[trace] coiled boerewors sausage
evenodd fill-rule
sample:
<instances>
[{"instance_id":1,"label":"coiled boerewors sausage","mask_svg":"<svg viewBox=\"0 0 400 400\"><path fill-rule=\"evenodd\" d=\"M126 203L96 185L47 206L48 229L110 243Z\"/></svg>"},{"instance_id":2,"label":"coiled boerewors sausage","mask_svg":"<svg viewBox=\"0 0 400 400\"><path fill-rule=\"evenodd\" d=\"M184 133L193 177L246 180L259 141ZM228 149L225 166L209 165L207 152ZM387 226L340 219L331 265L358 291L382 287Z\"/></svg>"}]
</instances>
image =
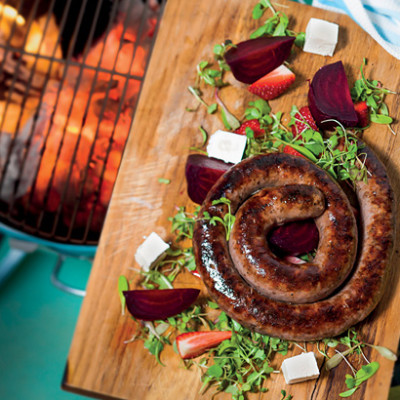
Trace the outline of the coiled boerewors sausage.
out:
<instances>
[{"instance_id":1,"label":"coiled boerewors sausage","mask_svg":"<svg viewBox=\"0 0 400 400\"><path fill-rule=\"evenodd\" d=\"M311 166L301 174L300 180L304 185L289 185L264 189L252 196L239 207L236 213L236 220L230 236L229 249L233 263L241 276L260 293L274 300L299 303L308 303L324 298L338 288L350 272L355 260L357 240L357 231L353 213L347 199L335 183L325 176L325 180L316 180L315 172L320 172ZM268 232L277 225L287 222L315 217L320 234L319 249L315 258L312 262L294 266L289 262L279 259L269 250L267 239ZM272 169L270 176L281 171ZM341 242L335 242L339 235Z\"/></svg>"},{"instance_id":2,"label":"coiled boerewors sausage","mask_svg":"<svg viewBox=\"0 0 400 400\"><path fill-rule=\"evenodd\" d=\"M197 267L211 296L227 314L243 325L261 333L290 340L314 340L338 335L366 317L375 307L382 296L393 242L393 195L384 167L371 150L366 146L361 150L366 156L366 166L369 172L368 181L357 181L355 190L360 204L361 224L360 241L357 252L357 232L354 217L345 194L326 172L303 158L280 153L258 156L244 160L226 172L213 187L204 202L194 232L193 245ZM270 227L271 221L265 222L256 211L253 219L242 220L243 214L251 214L251 206L241 212L240 207L261 189L266 191L256 196L267 196L265 203L269 206L276 190L291 184L291 190L296 192L296 185L307 185L318 189L325 196L325 209L316 221L321 236L314 261L303 266L284 262L272 254L264 238L266 225ZM224 197L230 200L231 212L238 213L238 219L235 223L228 245L224 225L210 223L209 217L216 216L223 217L227 211L227 204L212 204L216 200ZM278 200L279 206L285 208L291 202ZM246 226L251 228L246 240L240 238L241 234L246 236ZM260 230L253 226L258 220L263 220ZM284 295L276 294L276 288L283 288ZM322 298L316 293L315 288L322 289ZM244 264L237 268L232 260ZM242 259L239 253L246 253L247 258ZM354 268L347 276L355 258ZM263 280L268 282L266 290L263 286ZM250 248L253 240L256 250ZM301 194L291 193L292 198ZM257 200L256 204L263 204L262 200ZM229 248L234 251L233 257Z\"/></svg>"}]
</instances>

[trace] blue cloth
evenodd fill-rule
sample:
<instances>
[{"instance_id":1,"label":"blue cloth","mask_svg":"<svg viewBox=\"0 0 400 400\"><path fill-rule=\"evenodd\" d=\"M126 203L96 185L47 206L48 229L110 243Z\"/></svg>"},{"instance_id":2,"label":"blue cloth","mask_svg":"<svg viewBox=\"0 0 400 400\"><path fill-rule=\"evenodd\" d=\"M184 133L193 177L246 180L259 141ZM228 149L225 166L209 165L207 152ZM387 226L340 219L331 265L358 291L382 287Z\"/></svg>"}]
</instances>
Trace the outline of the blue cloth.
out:
<instances>
[{"instance_id":1,"label":"blue cloth","mask_svg":"<svg viewBox=\"0 0 400 400\"><path fill-rule=\"evenodd\" d=\"M379 43L382 47L396 58L400 60L400 0L314 0L311 5L333 11L346 13Z\"/></svg>"}]
</instances>

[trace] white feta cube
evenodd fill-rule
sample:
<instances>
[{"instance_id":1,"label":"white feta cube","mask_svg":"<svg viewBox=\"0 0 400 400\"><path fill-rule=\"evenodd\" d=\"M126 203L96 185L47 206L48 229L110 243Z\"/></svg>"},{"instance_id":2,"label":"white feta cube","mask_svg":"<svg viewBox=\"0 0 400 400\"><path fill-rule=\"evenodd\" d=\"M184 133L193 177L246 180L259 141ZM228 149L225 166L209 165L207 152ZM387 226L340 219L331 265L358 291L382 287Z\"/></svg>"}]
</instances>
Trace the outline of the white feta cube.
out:
<instances>
[{"instance_id":1,"label":"white feta cube","mask_svg":"<svg viewBox=\"0 0 400 400\"><path fill-rule=\"evenodd\" d=\"M287 384L292 384L309 380L318 378L320 372L316 360L315 355L312 351L307 353L303 353L297 356L285 359L282 364L281 368L284 375L285 380Z\"/></svg>"},{"instance_id":2,"label":"white feta cube","mask_svg":"<svg viewBox=\"0 0 400 400\"><path fill-rule=\"evenodd\" d=\"M323 20L315 18L311 18L306 28L305 37L305 43L303 49L306 52L317 54L324 56L332 56L334 52L338 39L338 35L339 27L337 24L333 23Z\"/></svg>"},{"instance_id":3,"label":"white feta cube","mask_svg":"<svg viewBox=\"0 0 400 400\"><path fill-rule=\"evenodd\" d=\"M246 136L220 130L218 130L210 137L207 149L208 156L223 160L224 162L236 164L242 160L243 154L246 146L247 140Z\"/></svg>"},{"instance_id":4,"label":"white feta cube","mask_svg":"<svg viewBox=\"0 0 400 400\"><path fill-rule=\"evenodd\" d=\"M141 266L144 271L149 271L152 265L163 256L165 252L170 246L162 240L159 235L154 232L152 232L144 241L138 248L135 254L135 259L137 263Z\"/></svg>"}]
</instances>

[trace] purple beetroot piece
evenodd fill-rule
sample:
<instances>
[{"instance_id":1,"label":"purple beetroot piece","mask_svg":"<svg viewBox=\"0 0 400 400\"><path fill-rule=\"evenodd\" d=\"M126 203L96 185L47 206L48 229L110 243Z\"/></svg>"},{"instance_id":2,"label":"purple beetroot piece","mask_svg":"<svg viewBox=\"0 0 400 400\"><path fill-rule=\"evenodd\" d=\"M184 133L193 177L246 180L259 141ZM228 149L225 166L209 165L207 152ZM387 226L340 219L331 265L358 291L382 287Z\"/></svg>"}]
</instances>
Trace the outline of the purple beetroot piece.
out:
<instances>
[{"instance_id":1,"label":"purple beetroot piece","mask_svg":"<svg viewBox=\"0 0 400 400\"><path fill-rule=\"evenodd\" d=\"M193 154L188 156L186 164L185 173L187 184L189 198L194 202L198 204L202 204L208 192L221 175L229 169L233 165L223 162L223 161L200 154Z\"/></svg>"},{"instance_id":2,"label":"purple beetroot piece","mask_svg":"<svg viewBox=\"0 0 400 400\"><path fill-rule=\"evenodd\" d=\"M225 54L225 60L231 69L234 76L238 81L249 84L253 83L281 65L290 55L291 48L294 42L295 38L286 36L276 36L274 37L261 37L244 41L239 43L234 47L230 48Z\"/></svg>"},{"instance_id":3,"label":"purple beetroot piece","mask_svg":"<svg viewBox=\"0 0 400 400\"><path fill-rule=\"evenodd\" d=\"M344 127L353 127L358 125L358 118L352 101L346 74L342 62L338 62L324 66L317 71L313 78L309 88L308 97L309 108L314 119L319 127L323 129L329 129L338 125L336 122L322 122L331 119L338 120Z\"/></svg>"},{"instance_id":4,"label":"purple beetroot piece","mask_svg":"<svg viewBox=\"0 0 400 400\"><path fill-rule=\"evenodd\" d=\"M319 240L319 233L313 219L291 222L273 229L268 236L268 242L273 252L279 255L290 255L294 256L311 252L317 248Z\"/></svg>"},{"instance_id":5,"label":"purple beetroot piece","mask_svg":"<svg viewBox=\"0 0 400 400\"><path fill-rule=\"evenodd\" d=\"M136 290L124 291L123 293L125 297L127 307L132 316L138 319L147 321L162 320L180 313L193 304L200 292L198 289L186 288L181 289L149 290Z\"/></svg>"}]
</instances>

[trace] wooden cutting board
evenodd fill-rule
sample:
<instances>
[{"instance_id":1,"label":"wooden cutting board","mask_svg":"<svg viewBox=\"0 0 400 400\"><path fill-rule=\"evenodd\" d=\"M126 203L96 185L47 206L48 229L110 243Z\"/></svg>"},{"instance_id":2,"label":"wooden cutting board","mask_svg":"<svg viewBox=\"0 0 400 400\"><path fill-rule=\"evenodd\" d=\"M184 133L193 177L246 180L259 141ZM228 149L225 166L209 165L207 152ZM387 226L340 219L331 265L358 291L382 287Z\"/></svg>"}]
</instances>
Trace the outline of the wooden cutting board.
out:
<instances>
[{"instance_id":1,"label":"wooden cutting board","mask_svg":"<svg viewBox=\"0 0 400 400\"><path fill-rule=\"evenodd\" d=\"M197 369L185 370L179 357L171 351L166 351L162 358L166 366L160 366L144 347L141 341L125 344L134 331L134 322L127 316L121 316L117 285L118 277L122 274L132 278L135 273L134 253L144 237L154 231L166 240L172 239L168 217L175 213L176 206L189 204L184 176L184 167L190 146L200 147L202 139L197 128L201 125L210 133L224 126L218 116L209 116L203 107L196 112L186 112L185 108L197 106L187 87L194 84L197 62L211 58L213 45L230 38L234 43L246 39L261 23L251 19L251 11L257 0L214 0L190 1L168 0L129 139L94 263L68 358L63 384L63 388L95 397L145 400L210 399L213 393L199 394L200 382ZM367 76L378 79L393 90L400 91L400 62L389 55L348 17L284 0L280 0L274 7L287 13L294 31L304 31L310 17L322 18L340 25L339 41L334 57L324 57L296 51L289 61L296 74L296 83L285 95L271 102L272 110L289 112L292 103L300 107L307 103L308 81L321 66L340 60L344 63L350 82L358 78L363 56L368 59ZM362 334L366 341L384 346L396 351L400 332L400 319L397 312L400 301L398 257L399 246L397 241L391 278L382 302L369 318L361 325ZM279 399L283 388L296 399L337 399L339 393L345 390L344 376L351 370L343 363L329 373L322 369L320 379L287 387L281 374L275 375L266 381L267 393L252 398ZM384 126L374 124L363 137L377 152L387 167L397 198L400 192L400 140ZM379 361L380 369L374 377L363 384L351 399L387 399L394 364L374 352L366 352L371 360ZM233 86L223 91L224 101L236 115L241 116L248 101L253 98L242 84L232 81ZM400 97L392 95L387 98L390 113L398 119L393 125L394 130L400 132ZM187 274L181 279L180 286L201 286L200 280ZM159 183L158 177L172 180L169 185ZM297 354L301 351L294 346L288 355ZM229 395L218 395L219 399L230 399ZM281 366L276 359L276 369ZM309 350L316 349L308 345Z\"/></svg>"}]
</instances>

